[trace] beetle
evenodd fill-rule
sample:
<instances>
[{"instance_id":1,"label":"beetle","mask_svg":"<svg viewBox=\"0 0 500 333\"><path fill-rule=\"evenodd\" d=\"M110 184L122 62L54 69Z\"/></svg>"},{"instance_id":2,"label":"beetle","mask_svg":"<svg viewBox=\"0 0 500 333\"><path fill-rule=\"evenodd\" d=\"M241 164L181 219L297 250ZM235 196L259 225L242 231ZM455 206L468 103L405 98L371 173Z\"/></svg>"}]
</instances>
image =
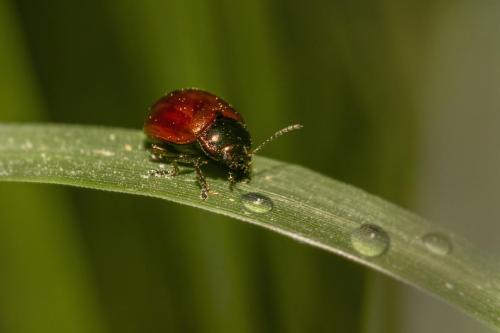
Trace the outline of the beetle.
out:
<instances>
[{"instance_id":1,"label":"beetle","mask_svg":"<svg viewBox=\"0 0 500 333\"><path fill-rule=\"evenodd\" d=\"M228 170L228 178L231 187L239 180L250 179L252 156L266 144L285 133L302 128L299 124L291 125L280 130L275 133L256 148L252 149L251 137L248 131L243 117L228 103L215 95L203 90L192 88L188 88L174 91L165 95L155 102L151 108L144 124L144 131L147 137L148 148L154 161L168 161L172 163L173 170L169 171L162 169L152 171L156 175L175 175L179 173L178 163L193 164L201 190L200 196L202 200L208 199L209 187L200 167L212 160Z\"/></svg>"}]
</instances>

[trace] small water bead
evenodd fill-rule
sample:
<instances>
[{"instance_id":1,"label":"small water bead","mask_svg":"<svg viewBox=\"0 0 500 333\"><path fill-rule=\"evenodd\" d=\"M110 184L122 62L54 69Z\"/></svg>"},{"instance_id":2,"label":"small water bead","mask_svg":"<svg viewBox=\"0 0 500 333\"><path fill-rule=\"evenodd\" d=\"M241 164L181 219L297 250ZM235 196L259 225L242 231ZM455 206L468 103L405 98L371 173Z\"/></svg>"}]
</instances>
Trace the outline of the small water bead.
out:
<instances>
[{"instance_id":1,"label":"small water bead","mask_svg":"<svg viewBox=\"0 0 500 333\"><path fill-rule=\"evenodd\" d=\"M385 253L388 249L390 245L390 238L388 234L380 227L376 225L372 224L364 224L354 231L351 235L351 242L355 250L365 257L376 257L381 255Z\"/></svg>"},{"instance_id":2,"label":"small water bead","mask_svg":"<svg viewBox=\"0 0 500 333\"><path fill-rule=\"evenodd\" d=\"M29 150L33 148L33 143L32 145L31 141L27 141L20 145L20 147L22 150Z\"/></svg>"},{"instance_id":3,"label":"small water bead","mask_svg":"<svg viewBox=\"0 0 500 333\"><path fill-rule=\"evenodd\" d=\"M243 204L244 208L250 212L257 213L265 213L271 211L273 208L273 203L271 199L264 195L257 193L246 193L241 196L241 200Z\"/></svg>"},{"instance_id":4,"label":"small water bead","mask_svg":"<svg viewBox=\"0 0 500 333\"><path fill-rule=\"evenodd\" d=\"M421 237L424 243L426 248L431 252L437 255L445 255L449 254L452 250L451 242L449 240L446 236L436 233L429 233Z\"/></svg>"},{"instance_id":5,"label":"small water bead","mask_svg":"<svg viewBox=\"0 0 500 333\"><path fill-rule=\"evenodd\" d=\"M114 156L115 154L114 152L104 149L97 149L92 152L96 155L108 157Z\"/></svg>"}]
</instances>

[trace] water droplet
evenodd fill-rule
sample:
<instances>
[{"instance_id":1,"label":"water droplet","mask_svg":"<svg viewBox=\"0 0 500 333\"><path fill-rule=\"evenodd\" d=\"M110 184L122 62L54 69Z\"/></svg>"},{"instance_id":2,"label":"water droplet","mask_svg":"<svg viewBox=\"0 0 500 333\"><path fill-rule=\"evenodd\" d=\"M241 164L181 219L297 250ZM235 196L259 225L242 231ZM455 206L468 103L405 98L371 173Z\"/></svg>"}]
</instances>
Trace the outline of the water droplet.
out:
<instances>
[{"instance_id":1,"label":"water droplet","mask_svg":"<svg viewBox=\"0 0 500 333\"><path fill-rule=\"evenodd\" d=\"M29 141L28 141L24 142L24 143L20 145L20 148L24 150L29 150L33 148L33 144Z\"/></svg>"},{"instance_id":2,"label":"water droplet","mask_svg":"<svg viewBox=\"0 0 500 333\"><path fill-rule=\"evenodd\" d=\"M388 234L380 227L376 225L372 224L364 224L356 230L351 234L351 242L355 250L356 250L362 255L368 257L376 257L381 255L385 253L389 247L390 243L390 239Z\"/></svg>"},{"instance_id":3,"label":"water droplet","mask_svg":"<svg viewBox=\"0 0 500 333\"><path fill-rule=\"evenodd\" d=\"M96 155L98 155L108 157L116 155L114 153L114 152L104 149L97 149L92 152Z\"/></svg>"},{"instance_id":4,"label":"water droplet","mask_svg":"<svg viewBox=\"0 0 500 333\"><path fill-rule=\"evenodd\" d=\"M273 208L273 203L271 199L261 194L257 193L246 193L241 196L241 200L245 209L251 212L258 213L265 213L271 211Z\"/></svg>"},{"instance_id":5,"label":"water droplet","mask_svg":"<svg viewBox=\"0 0 500 333\"><path fill-rule=\"evenodd\" d=\"M421 237L427 249L431 252L437 255L446 255L450 253L452 249L451 243L447 237L443 235L436 233L429 233Z\"/></svg>"}]
</instances>

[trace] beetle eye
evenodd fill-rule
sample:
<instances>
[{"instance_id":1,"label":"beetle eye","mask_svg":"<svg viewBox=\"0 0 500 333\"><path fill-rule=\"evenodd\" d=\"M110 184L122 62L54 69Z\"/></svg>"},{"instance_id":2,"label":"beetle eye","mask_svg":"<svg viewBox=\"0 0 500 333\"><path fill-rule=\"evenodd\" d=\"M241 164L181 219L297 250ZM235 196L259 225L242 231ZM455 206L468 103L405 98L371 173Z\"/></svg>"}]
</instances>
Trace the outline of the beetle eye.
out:
<instances>
[{"instance_id":1,"label":"beetle eye","mask_svg":"<svg viewBox=\"0 0 500 333\"><path fill-rule=\"evenodd\" d=\"M224 160L228 161L232 159L232 146L227 146L222 149L222 154L223 160Z\"/></svg>"},{"instance_id":2,"label":"beetle eye","mask_svg":"<svg viewBox=\"0 0 500 333\"><path fill-rule=\"evenodd\" d=\"M210 140L214 142L218 142L220 140L220 136L217 132L216 134L213 134L210 139Z\"/></svg>"}]
</instances>

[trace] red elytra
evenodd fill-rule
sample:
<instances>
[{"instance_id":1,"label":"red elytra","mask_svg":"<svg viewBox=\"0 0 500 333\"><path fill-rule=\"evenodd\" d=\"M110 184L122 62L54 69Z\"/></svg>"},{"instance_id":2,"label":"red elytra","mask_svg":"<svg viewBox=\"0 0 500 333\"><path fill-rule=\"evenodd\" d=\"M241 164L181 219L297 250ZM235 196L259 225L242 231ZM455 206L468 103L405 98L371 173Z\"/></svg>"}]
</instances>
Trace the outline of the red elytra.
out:
<instances>
[{"instance_id":1,"label":"red elytra","mask_svg":"<svg viewBox=\"0 0 500 333\"><path fill-rule=\"evenodd\" d=\"M193 143L205 129L213 123L218 115L235 120L244 124L243 118L228 103L216 96L208 92L196 89L185 89L172 92L158 100L151 108L149 116L145 119L144 130L149 137L176 144L184 144Z\"/></svg>"}]
</instances>

